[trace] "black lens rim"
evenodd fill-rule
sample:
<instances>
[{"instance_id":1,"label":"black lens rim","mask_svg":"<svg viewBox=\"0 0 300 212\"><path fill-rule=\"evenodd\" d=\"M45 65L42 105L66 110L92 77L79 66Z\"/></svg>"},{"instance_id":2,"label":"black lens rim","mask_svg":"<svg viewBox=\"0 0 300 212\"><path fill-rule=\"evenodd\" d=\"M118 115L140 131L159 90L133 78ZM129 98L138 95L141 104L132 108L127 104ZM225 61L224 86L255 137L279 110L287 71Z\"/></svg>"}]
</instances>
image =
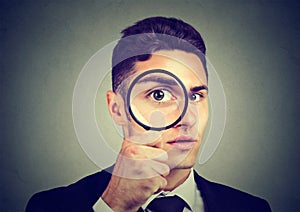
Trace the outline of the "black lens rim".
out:
<instances>
[{"instance_id":1,"label":"black lens rim","mask_svg":"<svg viewBox=\"0 0 300 212\"><path fill-rule=\"evenodd\" d=\"M170 72L166 70L160 69L153 69L144 72L137 76L132 82L129 87L126 98L126 104L128 108L129 113L133 120L146 130L160 131L168 129L174 126L181 121L185 114L187 110L188 104L188 94L186 89L183 83L177 76ZM138 81L140 79L146 75L148 74L152 74L153 73L161 73L166 74L174 78L179 83L183 90L184 94L185 101L184 103L184 107L181 114L173 123L163 127L153 127L146 125L137 119L135 115L133 113L130 104L130 98L132 90L135 85Z\"/></svg>"}]
</instances>

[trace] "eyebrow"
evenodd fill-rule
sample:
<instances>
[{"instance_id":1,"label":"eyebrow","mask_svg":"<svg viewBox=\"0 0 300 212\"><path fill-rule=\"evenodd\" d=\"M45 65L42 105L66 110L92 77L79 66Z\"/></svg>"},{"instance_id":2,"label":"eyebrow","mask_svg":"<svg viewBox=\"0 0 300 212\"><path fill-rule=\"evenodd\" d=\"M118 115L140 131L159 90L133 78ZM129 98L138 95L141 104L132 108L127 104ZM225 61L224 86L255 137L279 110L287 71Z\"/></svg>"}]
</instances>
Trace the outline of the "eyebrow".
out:
<instances>
[{"instance_id":1,"label":"eyebrow","mask_svg":"<svg viewBox=\"0 0 300 212\"><path fill-rule=\"evenodd\" d=\"M171 79L163 78L156 76L149 76L151 77L147 77L138 81L138 84L142 83L153 82L164 84L171 85L178 85L177 81Z\"/></svg>"},{"instance_id":2,"label":"eyebrow","mask_svg":"<svg viewBox=\"0 0 300 212\"><path fill-rule=\"evenodd\" d=\"M143 83L151 82L155 82L163 84L172 85L178 85L178 82L175 80L164 78L157 76L148 76L150 77L145 77L145 78L138 81L138 84ZM197 92L201 90L207 90L208 92L208 87L206 85L202 85L200 86L196 86L191 88L190 91L193 92Z\"/></svg>"},{"instance_id":3,"label":"eyebrow","mask_svg":"<svg viewBox=\"0 0 300 212\"><path fill-rule=\"evenodd\" d=\"M201 90L207 90L208 92L208 87L205 85L200 85L202 86L197 86L190 89L191 92L197 92Z\"/></svg>"}]
</instances>

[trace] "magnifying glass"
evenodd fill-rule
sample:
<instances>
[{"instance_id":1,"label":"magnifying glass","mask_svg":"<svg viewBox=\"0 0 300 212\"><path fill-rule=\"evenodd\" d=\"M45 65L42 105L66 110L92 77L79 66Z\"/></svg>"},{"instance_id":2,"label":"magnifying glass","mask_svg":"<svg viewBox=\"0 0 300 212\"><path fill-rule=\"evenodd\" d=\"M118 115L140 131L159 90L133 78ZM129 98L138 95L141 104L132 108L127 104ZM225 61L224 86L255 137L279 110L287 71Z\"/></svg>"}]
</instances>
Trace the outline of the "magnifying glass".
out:
<instances>
[{"instance_id":1,"label":"magnifying glass","mask_svg":"<svg viewBox=\"0 0 300 212\"><path fill-rule=\"evenodd\" d=\"M133 120L146 130L160 131L171 128L181 121L185 114L188 106L188 95L184 85L180 79L175 75L168 71L160 69L155 69L146 71L137 76L132 82L129 87L126 99L126 102L129 113Z\"/></svg>"}]
</instances>

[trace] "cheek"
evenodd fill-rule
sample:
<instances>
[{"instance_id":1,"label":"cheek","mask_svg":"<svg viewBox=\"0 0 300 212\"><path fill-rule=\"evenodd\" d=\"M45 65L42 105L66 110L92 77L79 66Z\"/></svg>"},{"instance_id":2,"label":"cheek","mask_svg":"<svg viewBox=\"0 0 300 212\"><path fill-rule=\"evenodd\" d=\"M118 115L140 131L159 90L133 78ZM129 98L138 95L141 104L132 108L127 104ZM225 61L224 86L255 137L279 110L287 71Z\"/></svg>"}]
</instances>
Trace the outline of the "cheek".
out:
<instances>
[{"instance_id":1,"label":"cheek","mask_svg":"<svg viewBox=\"0 0 300 212\"><path fill-rule=\"evenodd\" d=\"M199 142L189 153L186 158L186 161L189 163L194 164L196 159L197 159L198 154L201 143Z\"/></svg>"},{"instance_id":2,"label":"cheek","mask_svg":"<svg viewBox=\"0 0 300 212\"><path fill-rule=\"evenodd\" d=\"M143 128L132 119L131 119L127 121L127 125L124 127L124 131L128 131L126 139L127 138L132 136L143 135L141 134L145 133L145 129Z\"/></svg>"},{"instance_id":3,"label":"cheek","mask_svg":"<svg viewBox=\"0 0 300 212\"><path fill-rule=\"evenodd\" d=\"M200 132L201 133L203 132L208 122L209 114L208 106L207 101L199 105L198 112L198 129Z\"/></svg>"}]
</instances>

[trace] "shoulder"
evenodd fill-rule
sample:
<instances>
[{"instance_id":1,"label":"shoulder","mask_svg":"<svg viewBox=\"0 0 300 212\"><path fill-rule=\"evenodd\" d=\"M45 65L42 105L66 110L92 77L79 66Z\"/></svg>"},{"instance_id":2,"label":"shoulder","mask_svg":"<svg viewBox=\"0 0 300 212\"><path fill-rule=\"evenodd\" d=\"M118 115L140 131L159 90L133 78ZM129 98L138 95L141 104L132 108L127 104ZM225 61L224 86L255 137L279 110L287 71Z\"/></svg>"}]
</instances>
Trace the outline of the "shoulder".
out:
<instances>
[{"instance_id":1,"label":"shoulder","mask_svg":"<svg viewBox=\"0 0 300 212\"><path fill-rule=\"evenodd\" d=\"M267 201L261 198L239 190L225 185L209 181L200 176L195 172L195 180L200 191L202 197L207 206L207 207L216 208L218 207L221 211L263 211L261 212L267 211L267 212L271 211L270 207ZM214 210L217 211L219 210Z\"/></svg>"},{"instance_id":2,"label":"shoulder","mask_svg":"<svg viewBox=\"0 0 300 212\"><path fill-rule=\"evenodd\" d=\"M27 212L40 211L85 211L90 210L95 202L100 198L108 183L110 179L110 175L107 171L102 171L83 178L76 182L67 186L61 187L56 188L40 192L33 195L28 202L26 209Z\"/></svg>"}]
</instances>

